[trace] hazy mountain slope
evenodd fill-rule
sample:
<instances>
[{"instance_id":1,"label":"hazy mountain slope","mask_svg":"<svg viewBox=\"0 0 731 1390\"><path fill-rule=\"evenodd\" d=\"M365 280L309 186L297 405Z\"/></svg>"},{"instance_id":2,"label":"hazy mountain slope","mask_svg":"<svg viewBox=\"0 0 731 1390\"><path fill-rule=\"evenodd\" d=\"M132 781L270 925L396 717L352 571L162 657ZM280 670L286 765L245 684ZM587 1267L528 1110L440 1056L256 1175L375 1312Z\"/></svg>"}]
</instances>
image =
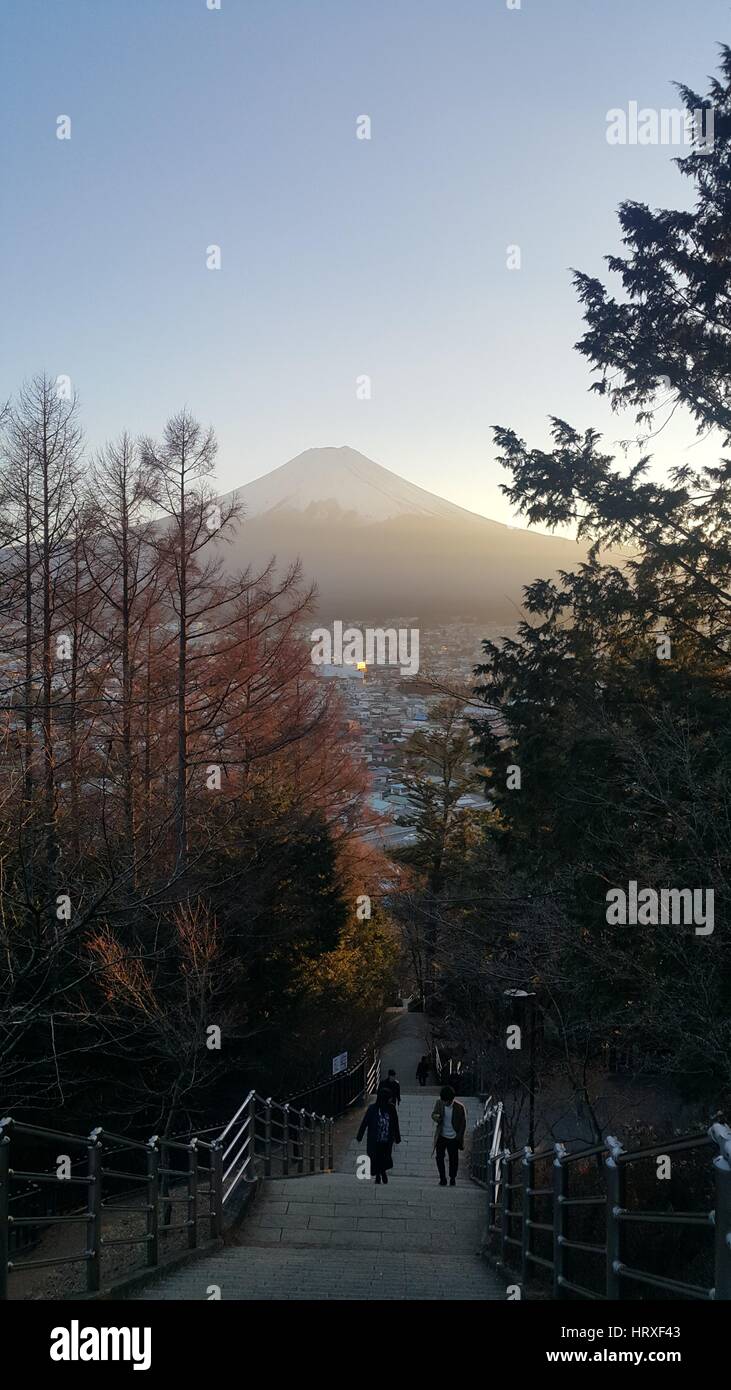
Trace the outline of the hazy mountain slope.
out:
<instances>
[{"instance_id":1,"label":"hazy mountain slope","mask_svg":"<svg viewBox=\"0 0 731 1390\"><path fill-rule=\"evenodd\" d=\"M459 507L416 486L349 448L308 450L275 471L235 491L246 513L234 543L223 550L227 567L263 564L273 553L282 564L300 556L306 576L317 581L321 616L353 616L376 621L392 615L405 614L426 618L453 614L515 620L523 585L540 576L548 576L560 568L574 569L586 553L574 542L507 527Z\"/></svg>"}]
</instances>

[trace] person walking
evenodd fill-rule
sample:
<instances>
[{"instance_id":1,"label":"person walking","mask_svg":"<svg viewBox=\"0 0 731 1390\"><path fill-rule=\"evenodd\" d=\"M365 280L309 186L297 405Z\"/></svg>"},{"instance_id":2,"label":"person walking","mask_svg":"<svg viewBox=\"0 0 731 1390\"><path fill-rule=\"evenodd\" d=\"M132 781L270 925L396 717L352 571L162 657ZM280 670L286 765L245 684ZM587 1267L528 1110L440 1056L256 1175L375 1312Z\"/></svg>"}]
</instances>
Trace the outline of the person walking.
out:
<instances>
[{"instance_id":1,"label":"person walking","mask_svg":"<svg viewBox=\"0 0 731 1390\"><path fill-rule=\"evenodd\" d=\"M418 1063L416 1073L416 1078L420 1086L425 1086L429 1073L431 1069L429 1059L427 1055L423 1055Z\"/></svg>"},{"instance_id":2,"label":"person walking","mask_svg":"<svg viewBox=\"0 0 731 1390\"><path fill-rule=\"evenodd\" d=\"M455 1092L451 1086L445 1085L441 1091L432 1113L432 1119L435 1123L435 1130L433 1151L436 1155L436 1161L439 1174L439 1185L443 1186L447 1185L445 1166L445 1152L449 1157L449 1186L455 1186L459 1163L459 1152L463 1149L466 1130L466 1111L461 1102L455 1099Z\"/></svg>"},{"instance_id":3,"label":"person walking","mask_svg":"<svg viewBox=\"0 0 731 1390\"><path fill-rule=\"evenodd\" d=\"M396 1106L400 1106L401 1094L401 1090L397 1075L394 1069L389 1069L386 1080L381 1084L391 1091L392 1100Z\"/></svg>"},{"instance_id":4,"label":"person walking","mask_svg":"<svg viewBox=\"0 0 731 1390\"><path fill-rule=\"evenodd\" d=\"M401 1140L397 1110L392 1098L392 1092L385 1086L381 1086L377 1094L376 1102L367 1109L356 1136L359 1142L367 1132L366 1148L370 1164L370 1169L377 1185L388 1182L388 1170L393 1167L392 1149L394 1143L399 1144Z\"/></svg>"}]
</instances>

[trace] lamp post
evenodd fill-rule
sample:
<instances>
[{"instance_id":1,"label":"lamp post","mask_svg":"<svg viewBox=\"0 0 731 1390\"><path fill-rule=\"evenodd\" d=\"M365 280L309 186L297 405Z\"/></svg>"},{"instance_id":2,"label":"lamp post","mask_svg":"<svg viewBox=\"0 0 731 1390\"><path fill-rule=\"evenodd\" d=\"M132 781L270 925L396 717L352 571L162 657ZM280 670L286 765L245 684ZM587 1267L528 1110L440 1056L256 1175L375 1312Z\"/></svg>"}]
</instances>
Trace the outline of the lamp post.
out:
<instances>
[{"instance_id":1,"label":"lamp post","mask_svg":"<svg viewBox=\"0 0 731 1390\"><path fill-rule=\"evenodd\" d=\"M535 1048L536 1026L536 992L519 989L509 989L504 991L505 996L514 999L529 1000L533 1001L530 1008L529 1045L529 1110L528 1133L528 1145L532 1152L534 1148L535 1127L534 1123L535 1115Z\"/></svg>"}]
</instances>

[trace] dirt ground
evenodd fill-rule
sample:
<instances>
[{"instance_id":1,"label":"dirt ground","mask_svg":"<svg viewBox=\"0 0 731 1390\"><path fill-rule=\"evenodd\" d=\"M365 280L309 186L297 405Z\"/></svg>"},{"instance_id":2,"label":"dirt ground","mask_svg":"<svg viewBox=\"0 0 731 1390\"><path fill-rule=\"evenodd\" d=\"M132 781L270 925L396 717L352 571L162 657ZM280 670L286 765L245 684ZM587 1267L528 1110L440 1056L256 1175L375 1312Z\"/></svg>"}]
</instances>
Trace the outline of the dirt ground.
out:
<instances>
[{"instance_id":1,"label":"dirt ground","mask_svg":"<svg viewBox=\"0 0 731 1390\"><path fill-rule=\"evenodd\" d=\"M81 1257L78 1262L57 1267L13 1272L9 1280L9 1300L55 1300L72 1299L86 1292L86 1263ZM46 1229L34 1248L18 1253L14 1260L20 1265L27 1261L68 1258L79 1255L84 1249L86 1229L83 1222L69 1224L54 1224ZM111 1199L104 1209L103 1224L103 1240L131 1240L145 1234L144 1194L136 1198L129 1195L119 1199L120 1204L139 1207L139 1212L117 1212ZM140 1243L102 1249L102 1286L107 1287L127 1274L144 1267L145 1245ZM166 1229L161 1222L159 1230L159 1252L163 1256L185 1250L187 1246L187 1230L180 1225L182 1204L173 1206L173 1221L178 1223L177 1229ZM208 1196L199 1194L199 1210L208 1210ZM201 1239L207 1239L206 1222L200 1222ZM172 1196L184 1196L184 1188L171 1191Z\"/></svg>"}]
</instances>

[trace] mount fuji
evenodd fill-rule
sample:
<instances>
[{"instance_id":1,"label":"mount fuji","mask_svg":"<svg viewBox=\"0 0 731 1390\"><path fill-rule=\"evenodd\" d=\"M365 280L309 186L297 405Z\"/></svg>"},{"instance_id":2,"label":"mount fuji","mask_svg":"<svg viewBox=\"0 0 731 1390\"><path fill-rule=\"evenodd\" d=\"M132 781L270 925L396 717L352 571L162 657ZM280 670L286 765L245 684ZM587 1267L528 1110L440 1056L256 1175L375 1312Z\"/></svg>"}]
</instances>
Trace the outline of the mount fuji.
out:
<instances>
[{"instance_id":1,"label":"mount fuji","mask_svg":"<svg viewBox=\"0 0 731 1390\"><path fill-rule=\"evenodd\" d=\"M421 488L347 446L310 449L231 494L243 507L243 518L234 541L224 549L227 567L263 566L274 554L280 566L300 557L305 577L318 585L318 611L323 617L346 616L378 621L405 614L424 619L459 615L467 618L517 621L523 586L538 577L550 577L559 569L574 569L586 554L576 542L506 526L460 507Z\"/></svg>"},{"instance_id":2,"label":"mount fuji","mask_svg":"<svg viewBox=\"0 0 731 1390\"><path fill-rule=\"evenodd\" d=\"M304 514L309 521L334 520L347 516L352 523L382 522L405 516L417 516L447 520L474 519L476 515L417 486L351 448L344 446L308 450L235 492L250 518L267 513L293 511Z\"/></svg>"}]
</instances>

